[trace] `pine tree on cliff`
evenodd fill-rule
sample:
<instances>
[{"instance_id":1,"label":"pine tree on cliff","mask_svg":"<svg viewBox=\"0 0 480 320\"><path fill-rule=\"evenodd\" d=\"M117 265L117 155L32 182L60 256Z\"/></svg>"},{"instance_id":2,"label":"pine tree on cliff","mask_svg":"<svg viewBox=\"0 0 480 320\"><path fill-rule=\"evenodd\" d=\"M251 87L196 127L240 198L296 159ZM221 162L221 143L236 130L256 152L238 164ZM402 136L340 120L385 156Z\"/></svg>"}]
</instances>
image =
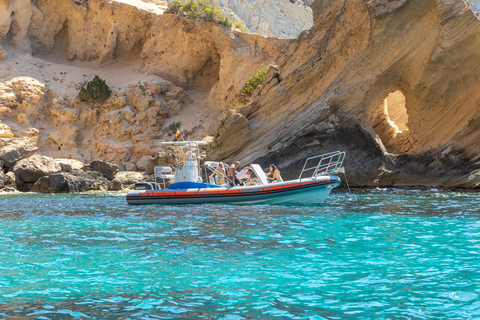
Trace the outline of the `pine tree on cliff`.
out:
<instances>
[{"instance_id":1,"label":"pine tree on cliff","mask_svg":"<svg viewBox=\"0 0 480 320\"><path fill-rule=\"evenodd\" d=\"M111 89L106 85L105 81L101 79L96 75L92 81L88 82L86 88L83 85L79 93L80 100L90 103L102 103L106 101L111 95Z\"/></svg>"}]
</instances>

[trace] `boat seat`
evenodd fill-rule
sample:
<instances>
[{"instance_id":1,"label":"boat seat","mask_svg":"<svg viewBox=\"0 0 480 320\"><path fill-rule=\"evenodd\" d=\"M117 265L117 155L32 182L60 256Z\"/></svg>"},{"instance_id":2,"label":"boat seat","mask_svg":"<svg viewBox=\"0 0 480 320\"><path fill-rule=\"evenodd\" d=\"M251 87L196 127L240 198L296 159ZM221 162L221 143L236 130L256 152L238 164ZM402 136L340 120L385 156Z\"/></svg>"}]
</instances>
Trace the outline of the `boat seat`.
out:
<instances>
[{"instance_id":1,"label":"boat seat","mask_svg":"<svg viewBox=\"0 0 480 320\"><path fill-rule=\"evenodd\" d=\"M260 165L256 164L251 164L250 166L255 174L261 182L263 184L269 184L269 182L266 176L266 175Z\"/></svg>"}]
</instances>

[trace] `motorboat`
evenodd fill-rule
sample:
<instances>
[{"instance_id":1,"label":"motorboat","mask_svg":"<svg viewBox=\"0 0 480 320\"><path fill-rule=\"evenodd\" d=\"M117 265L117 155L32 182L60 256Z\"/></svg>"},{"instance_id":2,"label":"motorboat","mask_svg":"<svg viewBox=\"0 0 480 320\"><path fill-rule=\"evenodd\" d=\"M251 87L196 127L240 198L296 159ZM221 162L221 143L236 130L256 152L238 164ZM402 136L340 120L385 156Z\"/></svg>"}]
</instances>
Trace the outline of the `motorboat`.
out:
<instances>
[{"instance_id":1,"label":"motorboat","mask_svg":"<svg viewBox=\"0 0 480 320\"><path fill-rule=\"evenodd\" d=\"M340 185L341 180L338 176L339 172L345 174L343 164L345 157L345 152L338 151L309 157L306 161L297 179L271 183L259 164L249 164L249 182L244 185L234 186L232 180L220 174L222 179L214 180L208 178L217 173L218 162L206 161L200 167L200 146L208 144L201 141L177 141L175 142L163 142L163 144L182 148L182 159L177 165L156 167L154 171L155 182L140 182L135 184L135 190L128 192L126 199L129 205L154 204L192 204L215 203L250 204L318 204L325 201L332 189ZM174 181L167 187L167 181Z\"/></svg>"}]
</instances>

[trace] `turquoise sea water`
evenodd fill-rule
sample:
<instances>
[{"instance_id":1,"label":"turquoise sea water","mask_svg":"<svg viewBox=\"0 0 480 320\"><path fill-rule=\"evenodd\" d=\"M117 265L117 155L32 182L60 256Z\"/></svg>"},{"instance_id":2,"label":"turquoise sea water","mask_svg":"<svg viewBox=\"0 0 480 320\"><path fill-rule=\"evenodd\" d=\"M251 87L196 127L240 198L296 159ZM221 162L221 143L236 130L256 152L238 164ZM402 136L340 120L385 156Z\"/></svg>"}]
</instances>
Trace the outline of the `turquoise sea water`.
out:
<instances>
[{"instance_id":1,"label":"turquoise sea water","mask_svg":"<svg viewBox=\"0 0 480 320\"><path fill-rule=\"evenodd\" d=\"M357 192L352 195L341 191L333 193L322 206L240 206L218 205L164 206L127 206L123 196L116 194L41 195L34 194L0 195L0 319L441 319L480 319L480 194L381 191Z\"/></svg>"}]
</instances>

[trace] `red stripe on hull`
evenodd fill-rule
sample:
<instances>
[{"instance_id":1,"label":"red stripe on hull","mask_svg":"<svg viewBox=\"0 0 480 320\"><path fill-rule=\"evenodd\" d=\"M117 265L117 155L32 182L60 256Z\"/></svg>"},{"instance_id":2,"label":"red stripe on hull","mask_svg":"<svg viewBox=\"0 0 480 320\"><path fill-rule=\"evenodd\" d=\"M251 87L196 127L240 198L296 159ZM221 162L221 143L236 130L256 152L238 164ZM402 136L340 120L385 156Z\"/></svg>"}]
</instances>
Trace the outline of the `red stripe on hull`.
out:
<instances>
[{"instance_id":1,"label":"red stripe on hull","mask_svg":"<svg viewBox=\"0 0 480 320\"><path fill-rule=\"evenodd\" d=\"M243 189L234 189L218 190L214 191L210 190L206 191L187 191L165 192L144 192L139 194L139 196L127 196L127 200L154 199L175 199L182 198L180 199L189 198L211 198L232 196L237 197L257 195L273 194L313 187L339 182L335 180L330 180L324 181L313 181L274 186L260 188L263 191L253 192L242 192Z\"/></svg>"}]
</instances>

